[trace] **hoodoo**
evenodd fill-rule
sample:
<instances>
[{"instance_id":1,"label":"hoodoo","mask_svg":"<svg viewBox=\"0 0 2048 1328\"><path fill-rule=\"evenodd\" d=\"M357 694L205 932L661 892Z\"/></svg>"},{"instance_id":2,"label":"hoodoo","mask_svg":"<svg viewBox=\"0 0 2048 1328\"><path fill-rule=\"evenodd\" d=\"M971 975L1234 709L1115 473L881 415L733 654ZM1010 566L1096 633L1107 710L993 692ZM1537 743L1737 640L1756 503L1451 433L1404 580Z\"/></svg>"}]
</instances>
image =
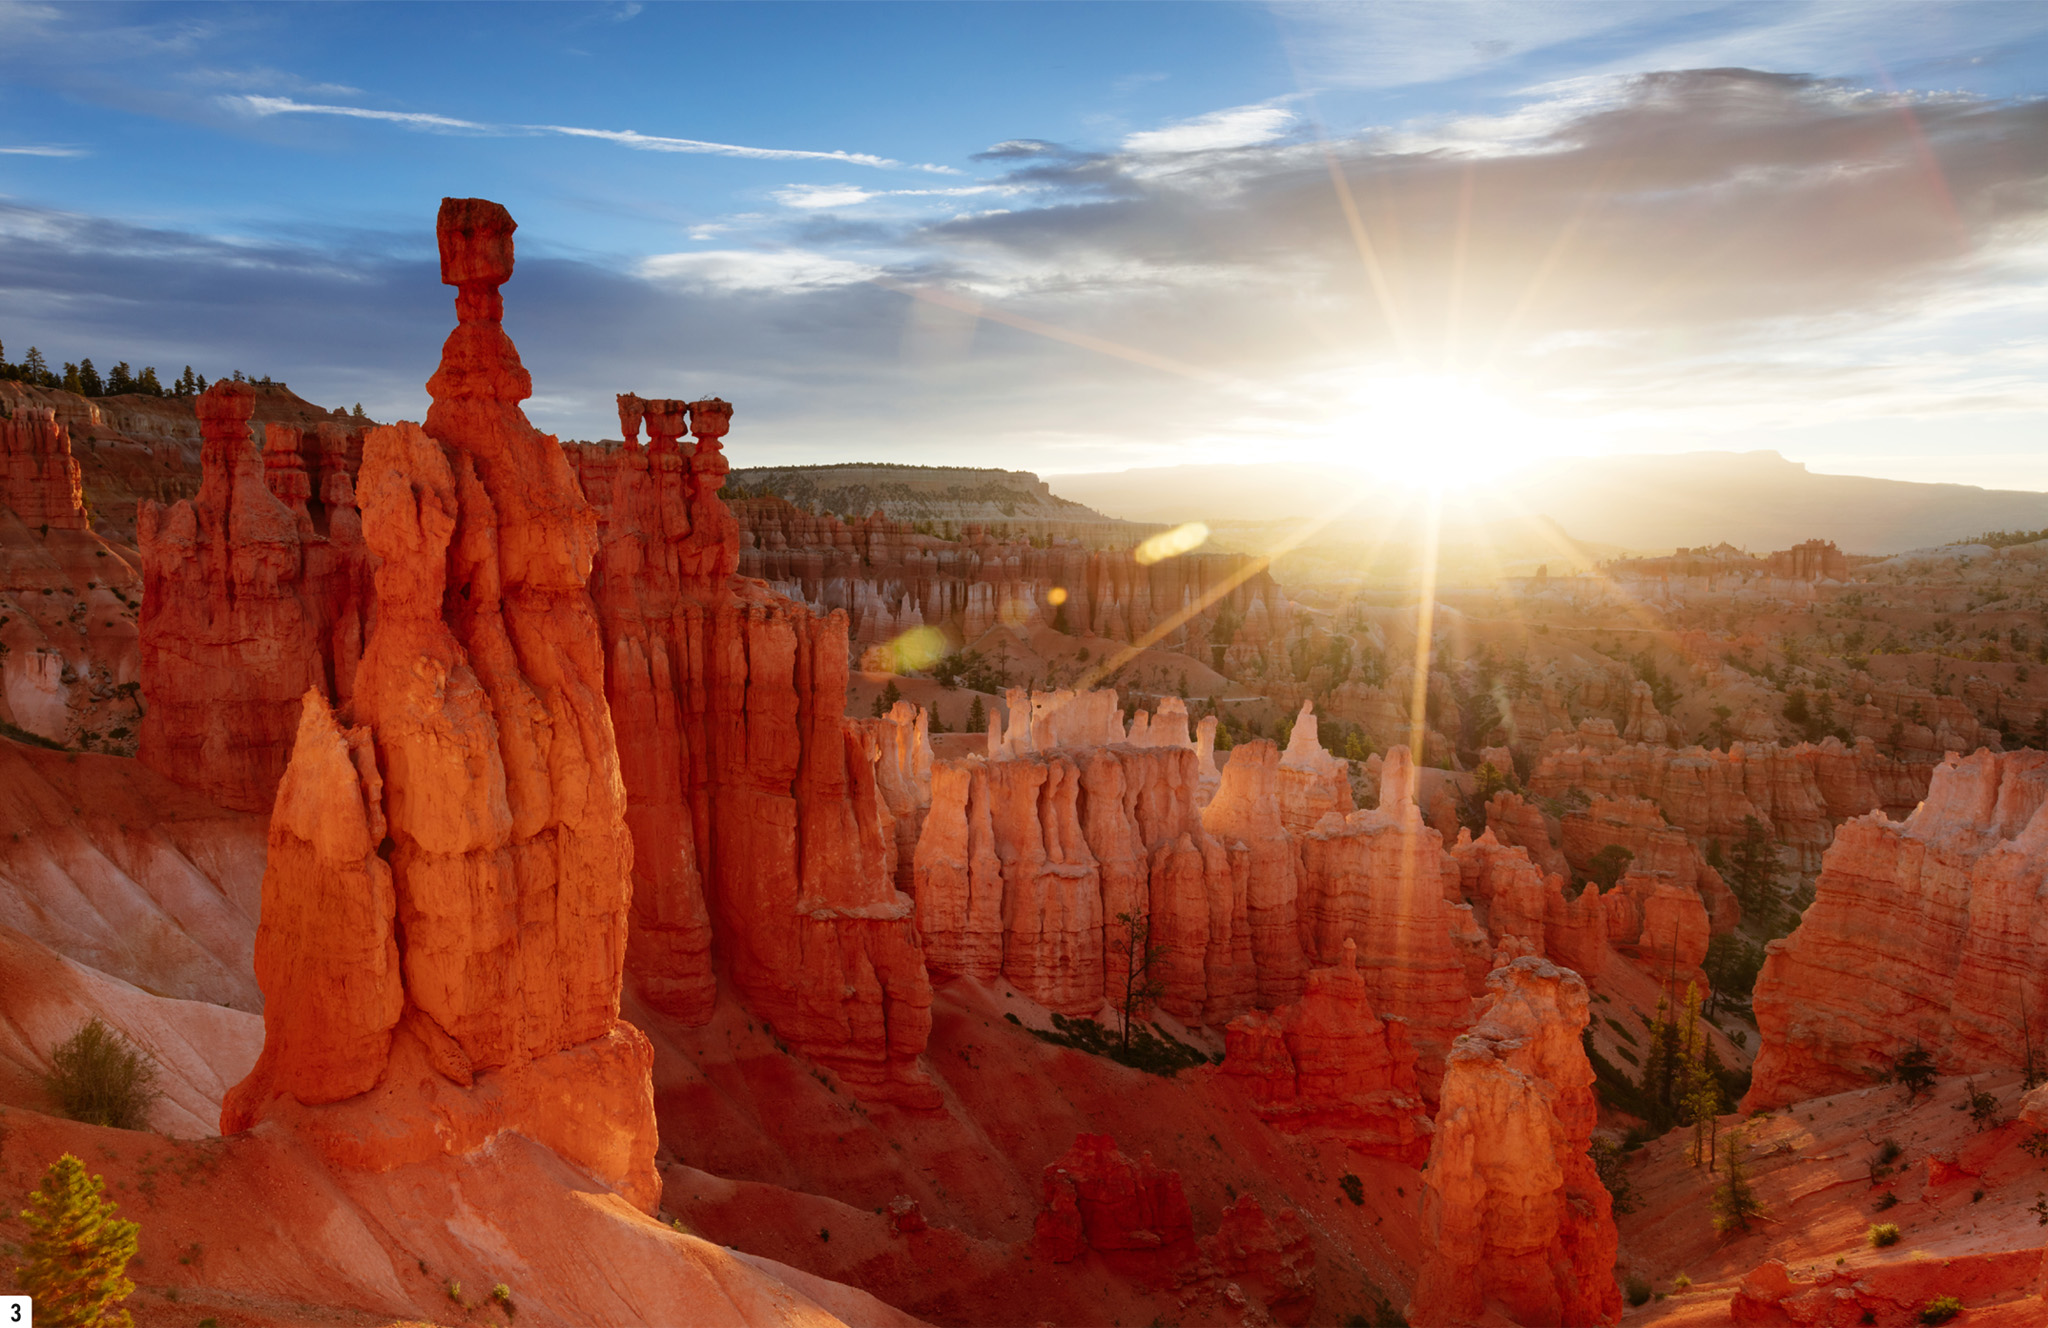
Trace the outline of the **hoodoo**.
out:
<instances>
[{"instance_id":1,"label":"hoodoo","mask_svg":"<svg viewBox=\"0 0 2048 1328\"><path fill-rule=\"evenodd\" d=\"M737 575L740 529L719 492L730 469L721 445L733 411L723 400L646 400L628 394L619 398L627 444L621 449L580 449L585 486L606 487L592 586L608 652L607 689L613 711L636 736L623 776L636 854L629 970L639 992L659 1011L692 1025L710 1018L716 990L709 941L717 936L723 968L741 999L797 1050L834 1070L859 1094L916 1108L936 1107L938 1094L916 1063L930 1033L930 989L908 896L896 889L894 831L885 836L868 736L844 716L849 668L846 617L838 611L823 616ZM636 444L643 420L650 442Z\"/></svg>"},{"instance_id":2,"label":"hoodoo","mask_svg":"<svg viewBox=\"0 0 2048 1328\"><path fill-rule=\"evenodd\" d=\"M1426 1251L1408 1317L1432 1326L1495 1323L1494 1310L1526 1328L1616 1323L1622 1297L1612 1275L1618 1239L1609 1197L1587 1152L1595 1122L1594 1073L1579 1041L1590 1016L1588 991L1581 977L1539 958L1523 957L1494 972L1487 981L1492 1001L1476 1025L1450 1051L1425 1178Z\"/></svg>"},{"instance_id":3,"label":"hoodoo","mask_svg":"<svg viewBox=\"0 0 2048 1328\"><path fill-rule=\"evenodd\" d=\"M330 1163L376 1170L481 1147L502 1129L524 1133L650 1210L658 1195L648 1041L617 1017L632 855L594 607L586 589L595 525L556 440L533 429L519 407L531 383L501 325L500 285L512 274L514 221L493 202L444 200L438 226L444 283L457 286L459 324L445 345L426 428L405 423L373 430L366 441L361 484L364 539L375 556L375 619L347 710L338 720L317 688L309 688L272 819L255 966L266 997L264 1052L223 1104L224 1133L273 1118L312 1138ZM282 503L261 504L244 470L235 497L272 519L278 542L295 527ZM254 455L243 434L222 427L220 443Z\"/></svg>"}]
</instances>

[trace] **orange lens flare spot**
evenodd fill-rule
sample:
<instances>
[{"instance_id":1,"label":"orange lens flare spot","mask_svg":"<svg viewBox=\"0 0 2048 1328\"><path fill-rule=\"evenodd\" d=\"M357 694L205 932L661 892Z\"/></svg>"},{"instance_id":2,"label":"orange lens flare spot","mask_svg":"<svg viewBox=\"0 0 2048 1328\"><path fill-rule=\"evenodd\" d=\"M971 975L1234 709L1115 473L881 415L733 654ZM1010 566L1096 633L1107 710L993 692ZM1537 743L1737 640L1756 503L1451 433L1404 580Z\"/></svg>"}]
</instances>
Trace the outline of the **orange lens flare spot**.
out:
<instances>
[{"instance_id":1,"label":"orange lens flare spot","mask_svg":"<svg viewBox=\"0 0 2048 1328\"><path fill-rule=\"evenodd\" d=\"M1046 595L1047 602L1052 606L1057 607L1064 604L1068 598L1068 592L1062 586L1052 586Z\"/></svg>"}]
</instances>

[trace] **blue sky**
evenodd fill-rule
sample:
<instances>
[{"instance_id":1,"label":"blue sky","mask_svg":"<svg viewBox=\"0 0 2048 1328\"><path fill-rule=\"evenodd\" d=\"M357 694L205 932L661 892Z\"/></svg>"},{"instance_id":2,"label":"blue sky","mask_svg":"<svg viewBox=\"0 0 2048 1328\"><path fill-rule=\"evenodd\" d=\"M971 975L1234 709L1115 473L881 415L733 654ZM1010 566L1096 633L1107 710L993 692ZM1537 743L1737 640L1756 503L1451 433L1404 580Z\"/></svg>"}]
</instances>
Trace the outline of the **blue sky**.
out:
<instances>
[{"instance_id":1,"label":"blue sky","mask_svg":"<svg viewBox=\"0 0 2048 1328\"><path fill-rule=\"evenodd\" d=\"M1534 454L1772 447L1821 469L2048 489L2048 6L2034 4L734 5L54 5L0 0L0 338L7 352L275 375L313 400L414 419L452 308L433 271L432 213L443 194L494 197L522 223L507 322L535 375L534 421L571 438L612 433L612 393L723 395L736 403L736 463L885 459L1067 471L1282 455L1403 474L1440 463L1485 476Z\"/></svg>"}]
</instances>

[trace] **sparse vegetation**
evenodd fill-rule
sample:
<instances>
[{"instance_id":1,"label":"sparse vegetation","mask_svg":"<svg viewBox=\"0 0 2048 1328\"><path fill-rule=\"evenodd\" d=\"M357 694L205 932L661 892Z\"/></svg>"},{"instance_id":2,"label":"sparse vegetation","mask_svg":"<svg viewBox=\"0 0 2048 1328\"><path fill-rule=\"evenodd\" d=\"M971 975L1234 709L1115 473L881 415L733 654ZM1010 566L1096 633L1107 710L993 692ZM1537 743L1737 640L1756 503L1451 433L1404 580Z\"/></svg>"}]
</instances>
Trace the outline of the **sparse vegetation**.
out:
<instances>
[{"instance_id":1,"label":"sparse vegetation","mask_svg":"<svg viewBox=\"0 0 2048 1328\"><path fill-rule=\"evenodd\" d=\"M1746 1140L1744 1130L1731 1130L1725 1151L1724 1182L1716 1188L1713 1198L1715 1230L1724 1234L1748 1230L1754 1220L1766 1214L1766 1208L1755 1194L1748 1176L1745 1154Z\"/></svg>"},{"instance_id":2,"label":"sparse vegetation","mask_svg":"<svg viewBox=\"0 0 2048 1328\"><path fill-rule=\"evenodd\" d=\"M1959 1299L1953 1295L1943 1295L1930 1300L1919 1312L1919 1323L1926 1325L1936 1325L1945 1324L1962 1312L1963 1307Z\"/></svg>"},{"instance_id":3,"label":"sparse vegetation","mask_svg":"<svg viewBox=\"0 0 2048 1328\"><path fill-rule=\"evenodd\" d=\"M1056 1013L1052 1015L1053 1030L1026 1028L1037 1039L1089 1054L1101 1056L1126 1066L1170 1078L1182 1069L1210 1063L1212 1058L1199 1049L1178 1040L1151 1024L1133 1024L1122 1037L1091 1019L1069 1017Z\"/></svg>"},{"instance_id":4,"label":"sparse vegetation","mask_svg":"<svg viewBox=\"0 0 2048 1328\"><path fill-rule=\"evenodd\" d=\"M1867 1237L1868 1243L1874 1248L1885 1248L1897 1244L1901 1238L1900 1228L1894 1223L1880 1223L1870 1226Z\"/></svg>"},{"instance_id":5,"label":"sparse vegetation","mask_svg":"<svg viewBox=\"0 0 2048 1328\"><path fill-rule=\"evenodd\" d=\"M1364 1206L1364 1192L1362 1180L1355 1174L1347 1173L1339 1179L1339 1185L1346 1196L1357 1206Z\"/></svg>"},{"instance_id":6,"label":"sparse vegetation","mask_svg":"<svg viewBox=\"0 0 2048 1328\"><path fill-rule=\"evenodd\" d=\"M1639 1307L1648 1302L1652 1294L1652 1286L1645 1278L1631 1274L1624 1283L1625 1298L1631 1307Z\"/></svg>"},{"instance_id":7,"label":"sparse vegetation","mask_svg":"<svg viewBox=\"0 0 2048 1328\"><path fill-rule=\"evenodd\" d=\"M145 1129L149 1110L160 1095L156 1087L157 1072L153 1062L95 1016L51 1053L52 1070L45 1080L46 1089L64 1116L85 1123L130 1130Z\"/></svg>"}]
</instances>

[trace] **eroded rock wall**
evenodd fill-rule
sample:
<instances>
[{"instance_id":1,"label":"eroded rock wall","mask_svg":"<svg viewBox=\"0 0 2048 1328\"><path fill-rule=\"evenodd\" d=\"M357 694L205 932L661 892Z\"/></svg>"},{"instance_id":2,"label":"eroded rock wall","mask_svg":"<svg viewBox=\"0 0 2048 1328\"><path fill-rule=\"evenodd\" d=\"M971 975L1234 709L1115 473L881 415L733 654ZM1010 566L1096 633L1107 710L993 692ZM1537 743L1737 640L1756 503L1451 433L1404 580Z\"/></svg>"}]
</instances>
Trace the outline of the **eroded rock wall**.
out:
<instances>
[{"instance_id":1,"label":"eroded rock wall","mask_svg":"<svg viewBox=\"0 0 2048 1328\"><path fill-rule=\"evenodd\" d=\"M1867 1084L1866 1069L1885 1070L1915 1046L1928 1051L1943 1074L2023 1067L2030 1042L2037 1060L2043 1055L2042 1012L2048 1008L2048 938L2042 934L2040 899L2048 874L2048 752L1980 753L1967 758L1951 757L1935 769L1925 802L1899 822L1878 811L1843 825L1823 861L1815 900L1791 935L1771 944L1754 995L1761 1045L1745 1108L1772 1106Z\"/></svg>"}]
</instances>

